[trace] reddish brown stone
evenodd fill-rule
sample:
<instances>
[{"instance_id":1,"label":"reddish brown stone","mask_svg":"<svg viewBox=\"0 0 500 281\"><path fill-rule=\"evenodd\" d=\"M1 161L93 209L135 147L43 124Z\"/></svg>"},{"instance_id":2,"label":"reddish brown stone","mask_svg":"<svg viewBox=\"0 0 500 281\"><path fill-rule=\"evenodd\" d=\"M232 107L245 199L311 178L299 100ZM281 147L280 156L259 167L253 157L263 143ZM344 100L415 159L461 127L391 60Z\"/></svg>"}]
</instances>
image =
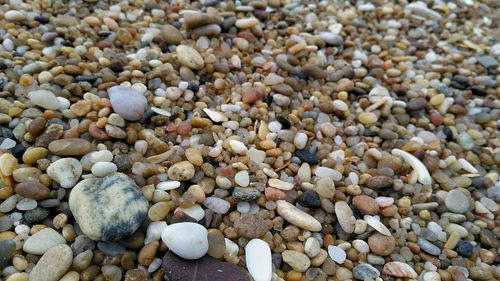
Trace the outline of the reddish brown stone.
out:
<instances>
[{"instance_id":1,"label":"reddish brown stone","mask_svg":"<svg viewBox=\"0 0 500 281\"><path fill-rule=\"evenodd\" d=\"M29 198L35 200L41 200L46 199L49 195L50 190L45 186L38 181L33 179L27 179L27 180L17 184L15 188L16 193L24 197Z\"/></svg>"}]
</instances>

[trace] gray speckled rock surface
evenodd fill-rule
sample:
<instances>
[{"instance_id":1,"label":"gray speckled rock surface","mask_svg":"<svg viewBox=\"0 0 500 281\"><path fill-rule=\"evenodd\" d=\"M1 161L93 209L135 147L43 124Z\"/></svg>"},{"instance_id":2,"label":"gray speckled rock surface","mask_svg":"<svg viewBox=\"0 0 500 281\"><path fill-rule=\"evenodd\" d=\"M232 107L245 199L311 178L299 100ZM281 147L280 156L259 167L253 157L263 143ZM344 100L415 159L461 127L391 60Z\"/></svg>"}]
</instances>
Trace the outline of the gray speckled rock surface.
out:
<instances>
[{"instance_id":1,"label":"gray speckled rock surface","mask_svg":"<svg viewBox=\"0 0 500 281\"><path fill-rule=\"evenodd\" d=\"M128 236L135 232L146 217L148 209L148 201L142 194L139 189L129 177L121 173L115 173L103 178L90 178L83 180L75 186L71 192L69 199L69 206L82 231L90 238L97 241L115 241Z\"/></svg>"}]
</instances>

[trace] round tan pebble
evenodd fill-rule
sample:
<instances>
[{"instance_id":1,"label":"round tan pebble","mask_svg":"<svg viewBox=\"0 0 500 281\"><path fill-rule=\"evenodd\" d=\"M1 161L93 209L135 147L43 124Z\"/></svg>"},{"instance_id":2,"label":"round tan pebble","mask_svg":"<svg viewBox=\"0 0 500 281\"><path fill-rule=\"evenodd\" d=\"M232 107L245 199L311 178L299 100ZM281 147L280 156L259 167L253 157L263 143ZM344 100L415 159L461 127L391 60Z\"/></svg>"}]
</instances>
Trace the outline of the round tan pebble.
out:
<instances>
[{"instance_id":1,"label":"round tan pebble","mask_svg":"<svg viewBox=\"0 0 500 281\"><path fill-rule=\"evenodd\" d=\"M379 206L377 202L372 197L365 195L357 195L359 196L354 196L352 202L354 206L364 214L373 215L377 214L379 210Z\"/></svg>"},{"instance_id":2,"label":"round tan pebble","mask_svg":"<svg viewBox=\"0 0 500 281\"><path fill-rule=\"evenodd\" d=\"M206 196L204 191L202 187L199 185L193 185L189 187L189 189L185 192L190 195L195 199L197 203L201 203L205 200Z\"/></svg>"},{"instance_id":3,"label":"round tan pebble","mask_svg":"<svg viewBox=\"0 0 500 281\"><path fill-rule=\"evenodd\" d=\"M22 256L15 256L12 262L14 266L17 270L21 271L25 270L28 266L28 263L26 259Z\"/></svg>"},{"instance_id":4,"label":"round tan pebble","mask_svg":"<svg viewBox=\"0 0 500 281\"><path fill-rule=\"evenodd\" d=\"M28 275L25 273L23 273L17 272L9 276L6 280L7 281L28 281Z\"/></svg>"},{"instance_id":5,"label":"round tan pebble","mask_svg":"<svg viewBox=\"0 0 500 281\"><path fill-rule=\"evenodd\" d=\"M9 153L5 153L0 156L0 173L5 176L11 176L18 167L18 162L16 158L11 154Z\"/></svg>"},{"instance_id":6,"label":"round tan pebble","mask_svg":"<svg viewBox=\"0 0 500 281\"><path fill-rule=\"evenodd\" d=\"M22 157L23 162L26 164L31 165L35 164L38 160L44 158L48 155L48 151L46 148L42 147L31 147L33 148L28 148L24 153Z\"/></svg>"},{"instance_id":7,"label":"round tan pebble","mask_svg":"<svg viewBox=\"0 0 500 281\"><path fill-rule=\"evenodd\" d=\"M63 213L59 213L59 214L55 216L53 220L53 224L55 229L59 229L63 228L66 224L68 220L68 219L67 215Z\"/></svg>"},{"instance_id":8,"label":"round tan pebble","mask_svg":"<svg viewBox=\"0 0 500 281\"><path fill-rule=\"evenodd\" d=\"M302 278L302 273L292 270L293 271L289 271L286 275L286 281L300 281Z\"/></svg>"},{"instance_id":9,"label":"round tan pebble","mask_svg":"<svg viewBox=\"0 0 500 281\"><path fill-rule=\"evenodd\" d=\"M373 234L368 238L368 244L371 251L375 254L381 256L387 256L393 252L395 248L396 241L395 240L392 236L387 236L377 232Z\"/></svg>"},{"instance_id":10,"label":"round tan pebble","mask_svg":"<svg viewBox=\"0 0 500 281\"><path fill-rule=\"evenodd\" d=\"M362 124L367 125L373 124L377 122L377 117L375 113L371 112L363 112L358 115L358 119Z\"/></svg>"},{"instance_id":11,"label":"round tan pebble","mask_svg":"<svg viewBox=\"0 0 500 281\"><path fill-rule=\"evenodd\" d=\"M74 271L69 271L58 281L78 281L80 280L80 276L78 272Z\"/></svg>"},{"instance_id":12,"label":"round tan pebble","mask_svg":"<svg viewBox=\"0 0 500 281\"><path fill-rule=\"evenodd\" d=\"M203 163L203 158L201 153L198 149L192 148L188 148L185 153L187 160L196 166L201 166Z\"/></svg>"},{"instance_id":13,"label":"round tan pebble","mask_svg":"<svg viewBox=\"0 0 500 281\"><path fill-rule=\"evenodd\" d=\"M177 58L181 64L188 67L192 69L198 70L203 68L205 65L203 58L201 56L198 51L190 47L182 45L180 45L176 47Z\"/></svg>"},{"instance_id":14,"label":"round tan pebble","mask_svg":"<svg viewBox=\"0 0 500 281\"><path fill-rule=\"evenodd\" d=\"M159 221L164 219L168 213L170 209L169 204L166 202L157 202L159 203L155 203L153 206L152 205L148 211L148 218L152 221Z\"/></svg>"},{"instance_id":15,"label":"round tan pebble","mask_svg":"<svg viewBox=\"0 0 500 281\"><path fill-rule=\"evenodd\" d=\"M149 266L154 259L157 251L160 245L159 241L154 241L144 246L139 253L138 258L139 263L144 266Z\"/></svg>"}]
</instances>

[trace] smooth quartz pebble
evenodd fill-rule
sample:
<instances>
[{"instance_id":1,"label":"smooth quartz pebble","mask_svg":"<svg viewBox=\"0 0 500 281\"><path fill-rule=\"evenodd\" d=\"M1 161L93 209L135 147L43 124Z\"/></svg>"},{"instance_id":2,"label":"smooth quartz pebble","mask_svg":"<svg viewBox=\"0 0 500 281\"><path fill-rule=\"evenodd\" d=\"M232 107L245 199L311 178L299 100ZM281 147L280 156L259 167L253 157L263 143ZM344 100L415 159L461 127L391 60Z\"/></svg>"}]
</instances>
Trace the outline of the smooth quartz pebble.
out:
<instances>
[{"instance_id":1,"label":"smooth quartz pebble","mask_svg":"<svg viewBox=\"0 0 500 281\"><path fill-rule=\"evenodd\" d=\"M177 188L180 187L181 183L178 181L164 181L166 182L161 182L156 185L157 190L158 189L167 191L168 190L172 190Z\"/></svg>"},{"instance_id":2,"label":"smooth quartz pebble","mask_svg":"<svg viewBox=\"0 0 500 281\"><path fill-rule=\"evenodd\" d=\"M336 246L335 246L332 245L328 246L328 253L331 259L336 262L336 263L341 264L345 261L347 256L346 252L342 249Z\"/></svg>"},{"instance_id":3,"label":"smooth quartz pebble","mask_svg":"<svg viewBox=\"0 0 500 281\"><path fill-rule=\"evenodd\" d=\"M315 175L321 178L322 177L328 177L335 181L338 181L342 179L342 174L339 172L333 169L325 167L317 167L315 170Z\"/></svg>"},{"instance_id":4,"label":"smooth quartz pebble","mask_svg":"<svg viewBox=\"0 0 500 281\"><path fill-rule=\"evenodd\" d=\"M146 233L146 236L144 240L144 244L146 245L154 241L158 241L161 237L161 234L163 230L167 227L167 223L164 221L158 221L154 222L151 222L148 226Z\"/></svg>"},{"instance_id":5,"label":"smooth quartz pebble","mask_svg":"<svg viewBox=\"0 0 500 281\"><path fill-rule=\"evenodd\" d=\"M115 86L108 89L108 92L113 110L123 118L130 121L136 121L142 118L145 109L148 103L146 98L139 91L135 89L130 87L119 86Z\"/></svg>"},{"instance_id":6,"label":"smooth quartz pebble","mask_svg":"<svg viewBox=\"0 0 500 281\"><path fill-rule=\"evenodd\" d=\"M167 226L162 232L161 237L162 241L166 244L167 247L177 255L185 259L192 260L200 258L206 254L209 246L207 237L208 233L204 227L196 223L186 222L182 222Z\"/></svg>"},{"instance_id":7,"label":"smooth quartz pebble","mask_svg":"<svg viewBox=\"0 0 500 281\"><path fill-rule=\"evenodd\" d=\"M310 231L320 231L322 228L321 223L313 217L296 207L286 201L282 200L277 200L277 210L280 216L287 221L294 225Z\"/></svg>"},{"instance_id":8,"label":"smooth quartz pebble","mask_svg":"<svg viewBox=\"0 0 500 281\"><path fill-rule=\"evenodd\" d=\"M445 204L446 206L451 212L461 214L467 212L469 209L469 202L467 196L462 192L459 190L455 189L448 192L448 193L445 199Z\"/></svg>"},{"instance_id":9,"label":"smooth quartz pebble","mask_svg":"<svg viewBox=\"0 0 500 281\"><path fill-rule=\"evenodd\" d=\"M264 241L260 239L251 239L245 247L245 255L246 265L249 272L255 281L271 281L272 277L272 261L271 250L268 244ZM229 249L228 244L226 243L226 249ZM229 241L225 238L226 242Z\"/></svg>"},{"instance_id":10,"label":"smooth quartz pebble","mask_svg":"<svg viewBox=\"0 0 500 281\"><path fill-rule=\"evenodd\" d=\"M269 186L282 190L288 191L294 188L294 184L293 183L285 182L281 180L273 178L270 178L268 182Z\"/></svg>"},{"instance_id":11,"label":"smooth quartz pebble","mask_svg":"<svg viewBox=\"0 0 500 281\"><path fill-rule=\"evenodd\" d=\"M353 211L345 201L337 201L335 204L335 213L339 222L339 223L343 230L347 233L352 233L354 230L355 223L356 219L353 215Z\"/></svg>"},{"instance_id":12,"label":"smooth quartz pebble","mask_svg":"<svg viewBox=\"0 0 500 281\"><path fill-rule=\"evenodd\" d=\"M111 162L98 162L93 165L91 169L93 175L97 177L104 177L116 172L117 172L117 165Z\"/></svg>"},{"instance_id":13,"label":"smooth quartz pebble","mask_svg":"<svg viewBox=\"0 0 500 281\"><path fill-rule=\"evenodd\" d=\"M53 110L57 110L61 107L59 101L55 95L51 92L47 90L37 90L35 91L31 91L28 95L28 96L32 102L36 105L44 108L45 109Z\"/></svg>"},{"instance_id":14,"label":"smooth quartz pebble","mask_svg":"<svg viewBox=\"0 0 500 281\"><path fill-rule=\"evenodd\" d=\"M83 169L81 163L77 159L73 158L62 158L52 163L47 169L47 173L51 178L57 182L64 188L72 188L78 181L82 173Z\"/></svg>"},{"instance_id":15,"label":"smooth quartz pebble","mask_svg":"<svg viewBox=\"0 0 500 281\"><path fill-rule=\"evenodd\" d=\"M308 257L304 254L297 251L290 250L286 250L282 252L282 257L284 262L285 262L289 265L295 270L299 272L305 272L310 266L310 261Z\"/></svg>"},{"instance_id":16,"label":"smooth quartz pebble","mask_svg":"<svg viewBox=\"0 0 500 281\"><path fill-rule=\"evenodd\" d=\"M218 214L224 214L228 212L231 206L231 204L227 201L214 196L210 197L208 197L203 201L203 205L214 212Z\"/></svg>"},{"instance_id":17,"label":"smooth quartz pebble","mask_svg":"<svg viewBox=\"0 0 500 281\"><path fill-rule=\"evenodd\" d=\"M176 163L169 168L167 172L169 179L177 181L184 181L189 180L194 177L195 172L195 168L193 164L191 162L187 161L183 161Z\"/></svg>"},{"instance_id":18,"label":"smooth quartz pebble","mask_svg":"<svg viewBox=\"0 0 500 281\"><path fill-rule=\"evenodd\" d=\"M392 235L390 231L380 220L373 216L367 215L365 215L364 218L365 222L376 230L382 234L389 236L391 236Z\"/></svg>"},{"instance_id":19,"label":"smooth quartz pebble","mask_svg":"<svg viewBox=\"0 0 500 281\"><path fill-rule=\"evenodd\" d=\"M234 181L235 179L235 183L242 187L246 187L249 185L250 181L248 171L244 170L235 174Z\"/></svg>"},{"instance_id":20,"label":"smooth quartz pebble","mask_svg":"<svg viewBox=\"0 0 500 281\"><path fill-rule=\"evenodd\" d=\"M246 154L248 150L246 146L241 142L237 140L231 140L230 139L229 144L234 153L242 155Z\"/></svg>"},{"instance_id":21,"label":"smooth quartz pebble","mask_svg":"<svg viewBox=\"0 0 500 281\"><path fill-rule=\"evenodd\" d=\"M30 273L29 278L30 281L56 281L64 275L67 271L71 265L73 260L73 254L71 249L67 244L61 244L63 245L58 245L51 248L42 256Z\"/></svg>"},{"instance_id":22,"label":"smooth quartz pebble","mask_svg":"<svg viewBox=\"0 0 500 281\"><path fill-rule=\"evenodd\" d=\"M52 247L61 244L66 244L66 241L64 237L52 228L44 228L28 238L23 245L23 251L31 254L38 255L42 255L46 252Z\"/></svg>"}]
</instances>

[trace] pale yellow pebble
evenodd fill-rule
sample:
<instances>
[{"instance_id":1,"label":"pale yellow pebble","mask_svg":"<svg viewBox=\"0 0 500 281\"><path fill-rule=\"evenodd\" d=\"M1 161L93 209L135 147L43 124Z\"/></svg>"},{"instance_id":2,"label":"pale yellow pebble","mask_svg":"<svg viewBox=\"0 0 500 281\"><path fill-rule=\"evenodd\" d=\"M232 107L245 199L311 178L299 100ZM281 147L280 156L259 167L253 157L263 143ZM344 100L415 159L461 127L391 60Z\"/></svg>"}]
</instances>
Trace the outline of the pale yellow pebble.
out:
<instances>
[{"instance_id":1,"label":"pale yellow pebble","mask_svg":"<svg viewBox=\"0 0 500 281\"><path fill-rule=\"evenodd\" d=\"M200 166L203 164L203 158L201 153L198 149L192 148L188 148L185 153L187 160L193 164L193 165Z\"/></svg>"},{"instance_id":2,"label":"pale yellow pebble","mask_svg":"<svg viewBox=\"0 0 500 281\"><path fill-rule=\"evenodd\" d=\"M358 115L358 119L362 124L367 125L375 123L377 121L377 117L375 113L371 112L363 112Z\"/></svg>"},{"instance_id":3,"label":"pale yellow pebble","mask_svg":"<svg viewBox=\"0 0 500 281\"><path fill-rule=\"evenodd\" d=\"M80 280L80 274L78 272L74 271L68 271L64 276L59 279L59 281L76 281Z\"/></svg>"},{"instance_id":4,"label":"pale yellow pebble","mask_svg":"<svg viewBox=\"0 0 500 281\"><path fill-rule=\"evenodd\" d=\"M443 103L444 99L445 99L445 95L443 94L438 94L434 96L430 99L430 101L431 105L436 106L437 106Z\"/></svg>"},{"instance_id":5,"label":"pale yellow pebble","mask_svg":"<svg viewBox=\"0 0 500 281\"><path fill-rule=\"evenodd\" d=\"M17 272L9 276L6 280L7 281L28 281L28 275L25 273L23 273Z\"/></svg>"}]
</instances>

